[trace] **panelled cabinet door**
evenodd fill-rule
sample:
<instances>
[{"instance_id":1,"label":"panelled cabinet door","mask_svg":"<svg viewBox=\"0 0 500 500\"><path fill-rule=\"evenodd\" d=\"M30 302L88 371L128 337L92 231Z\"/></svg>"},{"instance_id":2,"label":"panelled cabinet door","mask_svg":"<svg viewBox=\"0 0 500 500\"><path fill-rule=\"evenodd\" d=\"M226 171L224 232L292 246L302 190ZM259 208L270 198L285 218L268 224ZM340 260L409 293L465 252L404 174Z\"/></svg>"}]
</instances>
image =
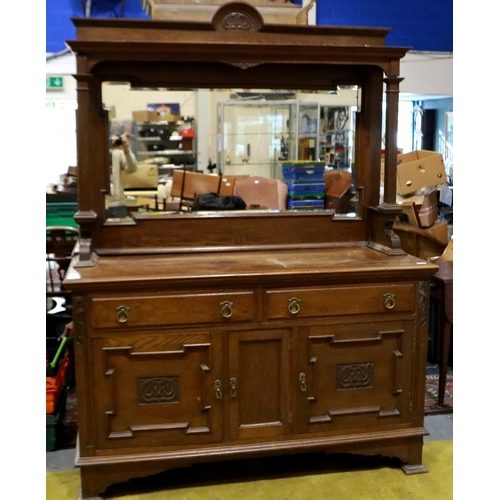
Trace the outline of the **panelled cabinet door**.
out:
<instances>
[{"instance_id":1,"label":"panelled cabinet door","mask_svg":"<svg viewBox=\"0 0 500 500\"><path fill-rule=\"evenodd\" d=\"M230 440L262 438L275 438L288 432L289 398L288 368L289 364L289 330L260 330L256 331L229 332L229 361L228 390Z\"/></svg>"},{"instance_id":2,"label":"panelled cabinet door","mask_svg":"<svg viewBox=\"0 0 500 500\"><path fill-rule=\"evenodd\" d=\"M410 418L409 414L412 371L412 349L413 321L396 321L381 323L354 323L326 326L298 327L296 359L293 387L295 433L317 432L342 433L346 431L363 431L408 422Z\"/></svg>"},{"instance_id":3,"label":"panelled cabinet door","mask_svg":"<svg viewBox=\"0 0 500 500\"><path fill-rule=\"evenodd\" d=\"M219 397L220 383L222 342L220 335L203 332L197 333L152 331L92 339L93 376L95 420L97 424L97 449L120 449L144 447L151 449L177 445L204 444L222 441L222 401Z\"/></svg>"}]
</instances>

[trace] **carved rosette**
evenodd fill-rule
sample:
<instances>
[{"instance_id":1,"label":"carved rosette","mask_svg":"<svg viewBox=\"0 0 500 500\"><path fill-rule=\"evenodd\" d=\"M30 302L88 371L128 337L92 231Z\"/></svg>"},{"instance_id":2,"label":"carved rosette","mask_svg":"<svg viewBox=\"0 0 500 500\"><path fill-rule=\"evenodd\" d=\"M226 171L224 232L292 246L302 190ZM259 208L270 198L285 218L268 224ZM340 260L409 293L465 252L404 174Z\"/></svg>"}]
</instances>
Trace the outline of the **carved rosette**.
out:
<instances>
[{"instance_id":1,"label":"carved rosette","mask_svg":"<svg viewBox=\"0 0 500 500\"><path fill-rule=\"evenodd\" d=\"M239 2L233 2L221 6L216 12L212 18L212 24L217 31L232 31L236 30L241 31L259 31L263 25L263 19L260 13L252 6L248 4Z\"/></svg>"},{"instance_id":2,"label":"carved rosette","mask_svg":"<svg viewBox=\"0 0 500 500\"><path fill-rule=\"evenodd\" d=\"M339 388L346 389L373 387L373 363L363 363L357 364L338 365L338 374L337 383Z\"/></svg>"},{"instance_id":3,"label":"carved rosette","mask_svg":"<svg viewBox=\"0 0 500 500\"><path fill-rule=\"evenodd\" d=\"M73 332L73 336L76 344L82 346L83 344L82 332L85 330L85 302L82 296L72 295L73 321L74 325Z\"/></svg>"},{"instance_id":4,"label":"carved rosette","mask_svg":"<svg viewBox=\"0 0 500 500\"><path fill-rule=\"evenodd\" d=\"M139 404L147 404L160 403L175 402L179 402L178 388L179 384L177 375L170 377L165 377L143 378L139 379Z\"/></svg>"},{"instance_id":5,"label":"carved rosette","mask_svg":"<svg viewBox=\"0 0 500 500\"><path fill-rule=\"evenodd\" d=\"M246 14L239 12L233 12L235 13L228 14L222 21L221 25L222 29L227 30L251 30L252 26L252 20Z\"/></svg>"},{"instance_id":6,"label":"carved rosette","mask_svg":"<svg viewBox=\"0 0 500 500\"><path fill-rule=\"evenodd\" d=\"M428 314L429 285L425 282L419 282L418 286L419 306L420 322L420 326L423 327L427 326Z\"/></svg>"}]
</instances>

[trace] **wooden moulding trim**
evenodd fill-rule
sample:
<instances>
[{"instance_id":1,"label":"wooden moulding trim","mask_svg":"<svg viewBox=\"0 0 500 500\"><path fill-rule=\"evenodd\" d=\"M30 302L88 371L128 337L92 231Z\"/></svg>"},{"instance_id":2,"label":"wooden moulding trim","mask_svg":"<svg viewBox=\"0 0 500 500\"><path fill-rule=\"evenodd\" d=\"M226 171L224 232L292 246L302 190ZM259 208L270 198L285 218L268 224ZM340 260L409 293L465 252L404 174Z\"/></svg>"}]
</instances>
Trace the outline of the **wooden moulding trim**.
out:
<instances>
[{"instance_id":1,"label":"wooden moulding trim","mask_svg":"<svg viewBox=\"0 0 500 500\"><path fill-rule=\"evenodd\" d=\"M349 242L330 243L330 242L314 244L294 244L264 245L266 244L247 246L240 245L234 246L226 246L208 247L204 246L198 247L132 247L128 250L121 247L117 249L113 248L96 248L96 252L100 255L105 256L147 255L172 254L205 253L224 252L229 251L233 252L254 251L293 250L311 250L320 248L324 249L333 248L343 248L362 247L369 246L369 243L365 241Z\"/></svg>"},{"instance_id":2,"label":"wooden moulding trim","mask_svg":"<svg viewBox=\"0 0 500 500\"><path fill-rule=\"evenodd\" d=\"M135 56L138 61L142 61L141 57L146 55L148 60L186 60L207 62L206 54L211 55L211 61L216 62L231 59L233 53L247 59L262 60L262 53L257 52L260 46L265 52L265 62L280 62L291 64L295 62L321 62L325 64L331 64L338 60L350 65L368 64L378 62L385 65L389 65L394 61L399 61L407 52L407 48L389 47L357 46L321 43L317 40L293 39L288 39L284 42L280 39L273 40L268 37L254 37L233 43L230 37L214 34L209 41L202 39L181 40L172 33L173 38L163 41L135 41L109 42L101 40L95 41L82 41L68 42L73 50L78 53L99 54L103 60L119 60L120 53L114 52L118 46L122 49L126 48L126 57L128 61ZM293 57L290 57L290 51L293 51ZM282 59L284 55L288 56L286 60Z\"/></svg>"},{"instance_id":3,"label":"wooden moulding trim","mask_svg":"<svg viewBox=\"0 0 500 500\"><path fill-rule=\"evenodd\" d=\"M328 449L337 446L344 446L372 443L380 441L388 441L409 438L421 438L430 434L424 427L415 427L406 429L386 431L381 431L370 433L349 434L341 436L279 441L241 445L242 444L230 445L203 446L188 449L184 448L166 452L134 454L121 454L117 453L112 456L102 456L84 457L78 456L74 464L78 467L131 463L140 462L170 460L193 460L200 459L207 460L214 457L240 457L251 456L256 453L281 453L293 450L297 451L301 450L305 452L310 451Z\"/></svg>"},{"instance_id":4,"label":"wooden moulding trim","mask_svg":"<svg viewBox=\"0 0 500 500\"><path fill-rule=\"evenodd\" d=\"M173 21L153 19L149 20L143 20L91 18L70 18L78 30L77 37L80 41L94 36L97 29L107 30L119 28L121 30L132 29L135 34L140 30L145 32L170 30L179 30L187 32L204 31L215 31L212 23L193 21ZM380 27L325 26L317 26L278 24L266 23L261 27L260 32L265 33L312 35L322 37L326 36L347 37L365 44L369 41L374 45L384 45L386 37L392 28Z\"/></svg>"}]
</instances>

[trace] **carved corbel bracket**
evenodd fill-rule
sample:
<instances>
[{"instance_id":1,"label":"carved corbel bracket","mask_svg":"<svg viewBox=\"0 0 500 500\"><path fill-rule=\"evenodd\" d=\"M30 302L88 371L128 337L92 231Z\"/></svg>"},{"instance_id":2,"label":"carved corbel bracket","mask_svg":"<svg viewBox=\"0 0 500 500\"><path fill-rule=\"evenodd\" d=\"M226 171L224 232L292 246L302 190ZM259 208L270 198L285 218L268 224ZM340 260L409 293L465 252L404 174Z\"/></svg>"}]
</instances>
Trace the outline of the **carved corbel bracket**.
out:
<instances>
[{"instance_id":1,"label":"carved corbel bracket","mask_svg":"<svg viewBox=\"0 0 500 500\"><path fill-rule=\"evenodd\" d=\"M370 208L370 213L372 232L370 236L369 247L376 249L390 255L405 255L406 253L402 250L399 236L393 230L393 226L396 216L402 211L400 206L396 204L382 204L375 208Z\"/></svg>"},{"instance_id":2,"label":"carved corbel bracket","mask_svg":"<svg viewBox=\"0 0 500 500\"><path fill-rule=\"evenodd\" d=\"M92 245L92 240L91 235L97 219L97 214L93 211L78 211L74 217L79 226L80 234L77 258L74 267L92 267L96 265L97 261L97 256L93 250Z\"/></svg>"}]
</instances>

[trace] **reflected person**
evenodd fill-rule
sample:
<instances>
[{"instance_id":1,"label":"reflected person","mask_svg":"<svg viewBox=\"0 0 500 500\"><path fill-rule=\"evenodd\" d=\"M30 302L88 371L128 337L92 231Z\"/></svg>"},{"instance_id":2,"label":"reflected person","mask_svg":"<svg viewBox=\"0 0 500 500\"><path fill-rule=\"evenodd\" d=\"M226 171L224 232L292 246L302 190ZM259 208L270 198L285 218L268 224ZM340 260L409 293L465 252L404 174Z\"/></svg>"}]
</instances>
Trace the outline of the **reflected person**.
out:
<instances>
[{"instance_id":1,"label":"reflected person","mask_svg":"<svg viewBox=\"0 0 500 500\"><path fill-rule=\"evenodd\" d=\"M123 218L127 216L126 203L126 199L123 186L123 173L132 173L137 171L137 162L134 154L130 149L130 145L126 133L120 136L114 135L111 138L111 183L110 190L111 194L108 198L108 217L113 218Z\"/></svg>"}]
</instances>

